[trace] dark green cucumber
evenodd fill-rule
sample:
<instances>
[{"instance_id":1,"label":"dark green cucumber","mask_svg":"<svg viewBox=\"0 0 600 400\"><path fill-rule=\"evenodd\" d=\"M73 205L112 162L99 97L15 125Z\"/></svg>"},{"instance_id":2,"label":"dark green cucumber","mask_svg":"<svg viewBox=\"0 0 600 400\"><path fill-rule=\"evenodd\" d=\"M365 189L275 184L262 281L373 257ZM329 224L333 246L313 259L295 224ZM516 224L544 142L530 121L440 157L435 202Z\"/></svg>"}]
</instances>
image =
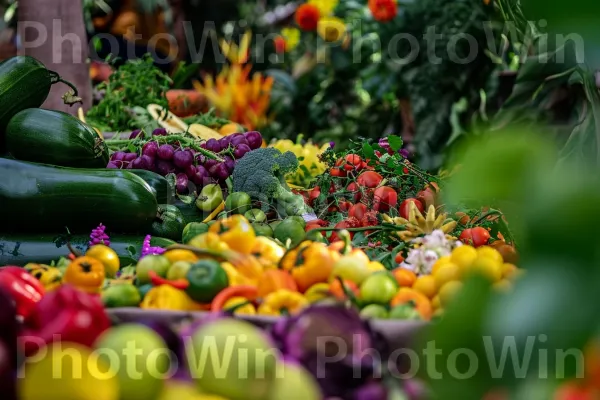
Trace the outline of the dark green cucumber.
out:
<instances>
[{"instance_id":1,"label":"dark green cucumber","mask_svg":"<svg viewBox=\"0 0 600 400\"><path fill-rule=\"evenodd\" d=\"M181 200L177 199L174 204L181 212L185 221L186 225L192 222L202 222L205 218L203 215L195 205L195 203L187 204L183 203Z\"/></svg>"},{"instance_id":2,"label":"dark green cucumber","mask_svg":"<svg viewBox=\"0 0 600 400\"><path fill-rule=\"evenodd\" d=\"M126 171L116 171L112 173L108 170L103 169L95 171L53 167L0 158L0 225L4 231L52 232L63 231L66 227L73 233L88 233L100 223L104 224L110 232L148 234L157 215L158 205L150 187L142 178Z\"/></svg>"},{"instance_id":3,"label":"dark green cucumber","mask_svg":"<svg viewBox=\"0 0 600 400\"><path fill-rule=\"evenodd\" d=\"M17 56L11 58L0 64L0 132L4 130L12 117L21 111L30 108L37 108L41 106L47 98L52 85L58 82L63 82L69 85L76 94L76 89L69 83L64 81L54 72L47 70L43 64L34 58L27 56Z\"/></svg>"},{"instance_id":4,"label":"dark green cucumber","mask_svg":"<svg viewBox=\"0 0 600 400\"><path fill-rule=\"evenodd\" d=\"M6 147L9 153L16 159L33 162L60 166L82 168L105 168L109 160L108 151L106 144L96 131L75 117L63 112L32 108L18 112L9 122L5 133Z\"/></svg>"},{"instance_id":5,"label":"dark green cucumber","mask_svg":"<svg viewBox=\"0 0 600 400\"><path fill-rule=\"evenodd\" d=\"M70 251L67 245L67 238L75 250L84 254L88 247L89 235L69 235L53 234L41 235L37 234L21 235L0 233L0 266L8 265L23 266L30 263L48 264L68 255ZM110 247L118 253L122 267L136 262L139 258L143 242L145 236L136 236L110 235ZM165 238L152 237L151 246L167 247L176 243Z\"/></svg>"},{"instance_id":6,"label":"dark green cucumber","mask_svg":"<svg viewBox=\"0 0 600 400\"><path fill-rule=\"evenodd\" d=\"M133 173L141 178L152 188L158 203L161 204L167 204L169 196L168 193L169 188L167 180L162 176L154 172L145 170L132 169L126 171Z\"/></svg>"}]
</instances>

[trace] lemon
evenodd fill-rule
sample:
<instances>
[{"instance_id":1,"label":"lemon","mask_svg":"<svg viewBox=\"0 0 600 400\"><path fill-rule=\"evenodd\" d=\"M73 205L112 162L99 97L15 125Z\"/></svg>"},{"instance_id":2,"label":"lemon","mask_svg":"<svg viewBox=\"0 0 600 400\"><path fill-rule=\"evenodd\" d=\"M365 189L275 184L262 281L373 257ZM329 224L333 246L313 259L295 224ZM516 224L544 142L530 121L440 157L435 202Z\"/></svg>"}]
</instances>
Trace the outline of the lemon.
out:
<instances>
[{"instance_id":1,"label":"lemon","mask_svg":"<svg viewBox=\"0 0 600 400\"><path fill-rule=\"evenodd\" d=\"M464 245L458 247L454 249L450 257L451 261L456 265L462 270L465 270L477 257L477 250L473 247L468 245Z\"/></svg>"},{"instance_id":2,"label":"lemon","mask_svg":"<svg viewBox=\"0 0 600 400\"><path fill-rule=\"evenodd\" d=\"M114 250L109 247L102 244L91 246L86 253L86 256L93 258L99 261L104 265L105 269L106 276L110 278L114 278L120 267L120 262L119 258L117 254Z\"/></svg>"},{"instance_id":3,"label":"lemon","mask_svg":"<svg viewBox=\"0 0 600 400\"><path fill-rule=\"evenodd\" d=\"M382 271L386 271L387 270L384 265L379 262L375 261L373 261L368 263L368 267L369 271L374 272Z\"/></svg>"},{"instance_id":4,"label":"lemon","mask_svg":"<svg viewBox=\"0 0 600 400\"><path fill-rule=\"evenodd\" d=\"M435 274L436 272L441 266L451 262L451 256L442 256L434 263L432 269L431 274Z\"/></svg>"},{"instance_id":5,"label":"lemon","mask_svg":"<svg viewBox=\"0 0 600 400\"><path fill-rule=\"evenodd\" d=\"M490 258L494 260L498 263L500 264L504 263L504 261L502 256L498 250L489 246L483 246L476 249L478 257L486 257Z\"/></svg>"},{"instance_id":6,"label":"lemon","mask_svg":"<svg viewBox=\"0 0 600 400\"><path fill-rule=\"evenodd\" d=\"M198 260L198 257L192 252L188 250L174 249L175 250L170 250L164 253L164 255L170 262L172 264L176 262L181 261L194 262Z\"/></svg>"},{"instance_id":7,"label":"lemon","mask_svg":"<svg viewBox=\"0 0 600 400\"><path fill-rule=\"evenodd\" d=\"M461 270L457 265L452 263L447 263L449 264L442 265L434 276L436 287L440 288L447 283L451 281L460 280L461 274Z\"/></svg>"},{"instance_id":8,"label":"lemon","mask_svg":"<svg viewBox=\"0 0 600 400\"><path fill-rule=\"evenodd\" d=\"M482 275L486 277L493 282L496 282L502 279L502 264L491 258L484 256L478 256L475 260L467 270L467 274L478 274Z\"/></svg>"},{"instance_id":9,"label":"lemon","mask_svg":"<svg viewBox=\"0 0 600 400\"><path fill-rule=\"evenodd\" d=\"M463 287L463 283L458 281L452 281L447 283L440 289L439 294L439 300L442 307L444 308L448 306L456 295Z\"/></svg>"},{"instance_id":10,"label":"lemon","mask_svg":"<svg viewBox=\"0 0 600 400\"><path fill-rule=\"evenodd\" d=\"M431 304L435 311L441 308L441 303L439 295L436 295L432 300Z\"/></svg>"},{"instance_id":11,"label":"lemon","mask_svg":"<svg viewBox=\"0 0 600 400\"><path fill-rule=\"evenodd\" d=\"M437 287L435 279L432 275L423 275L418 277L412 288L417 291L424 295L430 299L432 299L437 293Z\"/></svg>"}]
</instances>

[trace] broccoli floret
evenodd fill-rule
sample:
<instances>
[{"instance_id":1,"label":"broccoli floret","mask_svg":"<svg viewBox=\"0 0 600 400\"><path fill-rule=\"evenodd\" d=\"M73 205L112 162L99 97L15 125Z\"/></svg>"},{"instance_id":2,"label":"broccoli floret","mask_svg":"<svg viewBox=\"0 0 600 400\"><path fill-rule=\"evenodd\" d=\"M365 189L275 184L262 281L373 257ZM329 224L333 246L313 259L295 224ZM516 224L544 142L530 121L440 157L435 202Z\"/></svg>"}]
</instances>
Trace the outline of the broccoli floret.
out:
<instances>
[{"instance_id":1,"label":"broccoli floret","mask_svg":"<svg viewBox=\"0 0 600 400\"><path fill-rule=\"evenodd\" d=\"M275 148L259 148L248 153L236 163L233 175L233 188L235 192L245 192L253 198L265 203L275 203L279 212L288 215L302 215L313 211L305 203L302 196L294 194L290 189L285 180L287 174L295 172L299 165L297 158L292 152L288 151L283 154Z\"/></svg>"}]
</instances>

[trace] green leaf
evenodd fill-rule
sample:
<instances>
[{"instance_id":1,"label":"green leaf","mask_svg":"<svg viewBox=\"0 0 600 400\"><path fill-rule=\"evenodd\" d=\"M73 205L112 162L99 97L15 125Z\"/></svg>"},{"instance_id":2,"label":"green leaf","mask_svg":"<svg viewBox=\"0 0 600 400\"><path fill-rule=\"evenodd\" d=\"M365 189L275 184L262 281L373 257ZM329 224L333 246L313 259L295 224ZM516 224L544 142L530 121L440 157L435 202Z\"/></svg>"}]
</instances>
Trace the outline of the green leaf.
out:
<instances>
[{"instance_id":1,"label":"green leaf","mask_svg":"<svg viewBox=\"0 0 600 400\"><path fill-rule=\"evenodd\" d=\"M390 148L395 152L400 151L398 150L402 149L403 143L402 139L397 136L391 135L387 137Z\"/></svg>"},{"instance_id":2,"label":"green leaf","mask_svg":"<svg viewBox=\"0 0 600 400\"><path fill-rule=\"evenodd\" d=\"M362 149L364 157L367 159L373 159L375 156L375 154L372 146L367 142L366 141L363 145Z\"/></svg>"}]
</instances>

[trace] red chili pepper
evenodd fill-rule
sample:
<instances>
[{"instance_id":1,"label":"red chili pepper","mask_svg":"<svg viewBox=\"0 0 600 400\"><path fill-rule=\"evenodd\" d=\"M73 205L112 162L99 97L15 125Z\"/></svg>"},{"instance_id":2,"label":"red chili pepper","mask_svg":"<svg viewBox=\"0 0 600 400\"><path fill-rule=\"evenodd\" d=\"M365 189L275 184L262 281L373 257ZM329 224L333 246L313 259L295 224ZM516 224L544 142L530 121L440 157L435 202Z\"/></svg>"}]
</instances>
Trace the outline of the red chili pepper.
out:
<instances>
[{"instance_id":1,"label":"red chili pepper","mask_svg":"<svg viewBox=\"0 0 600 400\"><path fill-rule=\"evenodd\" d=\"M39 302L26 322L23 333L20 337L21 345L25 351L25 355L29 356L37 352L41 346L46 345L55 341L72 342L91 347L99 336L110 327L111 323L105 311L99 295L92 295L79 290L69 285L64 285L45 295L43 299Z\"/></svg>"},{"instance_id":2,"label":"red chili pepper","mask_svg":"<svg viewBox=\"0 0 600 400\"><path fill-rule=\"evenodd\" d=\"M183 290L187 289L189 285L189 281L185 279L169 280L161 277L154 271L149 271L149 275L151 282L153 286L159 286L165 284L173 287L177 289Z\"/></svg>"},{"instance_id":3,"label":"red chili pepper","mask_svg":"<svg viewBox=\"0 0 600 400\"><path fill-rule=\"evenodd\" d=\"M222 311L225 304L228 300L234 297L242 297L246 298L250 301L254 301L258 295L258 291L257 287L249 285L238 285L236 286L231 286L224 289L214 298L211 304L211 312L217 312Z\"/></svg>"},{"instance_id":4,"label":"red chili pepper","mask_svg":"<svg viewBox=\"0 0 600 400\"><path fill-rule=\"evenodd\" d=\"M21 267L8 266L0 269L0 287L3 287L11 296L15 302L18 315L26 319L31 313L35 307L36 303L40 301L45 294L45 290L41 283L34 277Z\"/></svg>"}]
</instances>

